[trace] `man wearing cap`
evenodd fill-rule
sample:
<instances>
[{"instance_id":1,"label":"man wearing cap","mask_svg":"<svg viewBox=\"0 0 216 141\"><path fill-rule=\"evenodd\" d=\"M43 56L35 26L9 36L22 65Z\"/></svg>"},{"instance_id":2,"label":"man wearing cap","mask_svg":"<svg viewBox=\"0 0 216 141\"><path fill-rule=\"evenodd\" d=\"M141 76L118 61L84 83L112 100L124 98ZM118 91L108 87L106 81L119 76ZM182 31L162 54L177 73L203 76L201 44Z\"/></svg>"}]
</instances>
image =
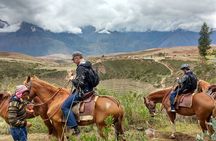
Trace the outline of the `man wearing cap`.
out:
<instances>
[{"instance_id":1,"label":"man wearing cap","mask_svg":"<svg viewBox=\"0 0 216 141\"><path fill-rule=\"evenodd\" d=\"M82 100L83 95L84 95L89 92L93 91L93 86L89 83L88 78L88 74L90 73L87 73L88 69L90 69L92 66L90 62L85 60L80 52L77 52L72 55L72 60L77 66L76 72L76 76L72 75L70 79L75 87L76 88L73 92L64 102L61 108L62 111L64 116L67 121L67 125L70 129L74 129L74 134L72 135L79 135L80 131L77 124L74 113L70 110L72 104L72 106L76 103Z\"/></svg>"},{"instance_id":2,"label":"man wearing cap","mask_svg":"<svg viewBox=\"0 0 216 141\"><path fill-rule=\"evenodd\" d=\"M181 94L185 92L194 91L196 89L197 85L197 78L195 74L191 71L189 65L187 64L182 64L180 69L182 70L184 74L182 78L181 79L177 77L177 81L179 85L178 86L176 90L172 92L170 96L171 112L176 112L175 109L175 98L177 94Z\"/></svg>"},{"instance_id":3,"label":"man wearing cap","mask_svg":"<svg viewBox=\"0 0 216 141\"><path fill-rule=\"evenodd\" d=\"M10 132L14 140L15 141L27 141L27 132L26 127L30 127L31 125L31 123L28 123L26 120L26 105L23 100L22 98L24 98L29 92L28 88L24 85L18 85L16 88L15 93L11 98L9 102L8 113L8 121L10 125Z\"/></svg>"}]
</instances>

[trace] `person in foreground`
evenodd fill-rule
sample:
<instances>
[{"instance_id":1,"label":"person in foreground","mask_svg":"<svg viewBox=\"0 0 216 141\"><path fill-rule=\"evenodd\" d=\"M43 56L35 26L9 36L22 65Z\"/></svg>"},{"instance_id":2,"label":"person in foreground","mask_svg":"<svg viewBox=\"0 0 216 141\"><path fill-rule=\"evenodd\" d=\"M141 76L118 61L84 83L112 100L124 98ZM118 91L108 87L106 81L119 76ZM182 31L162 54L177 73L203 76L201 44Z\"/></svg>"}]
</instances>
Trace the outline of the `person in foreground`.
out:
<instances>
[{"instance_id":1,"label":"person in foreground","mask_svg":"<svg viewBox=\"0 0 216 141\"><path fill-rule=\"evenodd\" d=\"M20 85L16 86L15 94L12 96L9 102L8 113L8 120L10 127L10 132L12 136L14 141L27 141L27 131L26 127L30 127L31 125L31 123L27 122L26 119L26 104L23 99L24 97L28 95L29 91L27 87L24 85Z\"/></svg>"},{"instance_id":2,"label":"person in foreground","mask_svg":"<svg viewBox=\"0 0 216 141\"><path fill-rule=\"evenodd\" d=\"M92 66L90 62L85 60L80 52L75 52L77 53L72 54L72 60L77 66L76 72L76 76L74 75L72 75L70 79L75 87L76 88L72 93L64 102L61 108L62 111L65 119L66 119L67 123L67 127L71 128L69 129L74 129L74 131L73 135L79 135L80 133L76 119L74 114L71 110L72 105L73 106L80 101L81 101L84 99L85 95L93 91L93 88L99 83L99 79L96 79L99 77L97 77L95 72L92 68Z\"/></svg>"}]
</instances>

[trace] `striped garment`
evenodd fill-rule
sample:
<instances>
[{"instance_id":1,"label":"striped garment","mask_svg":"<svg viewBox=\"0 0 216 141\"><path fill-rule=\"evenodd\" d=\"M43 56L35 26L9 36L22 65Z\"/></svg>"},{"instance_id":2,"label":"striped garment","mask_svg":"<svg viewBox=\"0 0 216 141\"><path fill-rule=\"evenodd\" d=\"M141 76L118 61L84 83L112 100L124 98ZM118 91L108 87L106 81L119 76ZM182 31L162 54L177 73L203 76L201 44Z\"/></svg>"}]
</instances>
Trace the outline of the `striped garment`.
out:
<instances>
[{"instance_id":1,"label":"striped garment","mask_svg":"<svg viewBox=\"0 0 216 141\"><path fill-rule=\"evenodd\" d=\"M24 102L15 96L12 96L10 100L9 106L8 109L8 120L10 125L14 127L21 127L26 126L26 106Z\"/></svg>"}]
</instances>

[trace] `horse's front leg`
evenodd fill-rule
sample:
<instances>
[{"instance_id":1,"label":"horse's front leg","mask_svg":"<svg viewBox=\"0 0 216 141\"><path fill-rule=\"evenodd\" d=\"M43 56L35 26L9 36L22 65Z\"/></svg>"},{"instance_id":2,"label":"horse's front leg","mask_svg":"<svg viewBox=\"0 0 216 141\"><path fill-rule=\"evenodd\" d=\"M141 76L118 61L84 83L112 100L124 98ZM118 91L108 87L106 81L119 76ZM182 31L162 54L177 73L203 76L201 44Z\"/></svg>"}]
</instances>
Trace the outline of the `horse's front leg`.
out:
<instances>
[{"instance_id":1,"label":"horse's front leg","mask_svg":"<svg viewBox=\"0 0 216 141\"><path fill-rule=\"evenodd\" d=\"M175 124L176 114L177 113L167 112L168 115L172 125L172 133L170 137L170 138L175 139L176 128Z\"/></svg>"}]
</instances>

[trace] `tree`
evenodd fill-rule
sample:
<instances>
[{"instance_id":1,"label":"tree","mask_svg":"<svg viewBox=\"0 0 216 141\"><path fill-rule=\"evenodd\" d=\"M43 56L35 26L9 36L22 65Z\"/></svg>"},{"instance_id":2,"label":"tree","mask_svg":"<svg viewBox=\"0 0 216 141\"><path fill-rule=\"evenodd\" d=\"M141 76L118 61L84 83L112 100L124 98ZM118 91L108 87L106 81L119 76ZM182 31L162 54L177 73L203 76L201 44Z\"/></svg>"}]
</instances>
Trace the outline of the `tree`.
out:
<instances>
[{"instance_id":1,"label":"tree","mask_svg":"<svg viewBox=\"0 0 216 141\"><path fill-rule=\"evenodd\" d=\"M199 45L198 44L199 53L201 56L205 58L205 57L207 54L207 49L208 51L211 47L210 45L212 40L210 39L210 35L212 32L209 28L207 24L204 22L199 33L200 35L200 37L198 41Z\"/></svg>"}]
</instances>

